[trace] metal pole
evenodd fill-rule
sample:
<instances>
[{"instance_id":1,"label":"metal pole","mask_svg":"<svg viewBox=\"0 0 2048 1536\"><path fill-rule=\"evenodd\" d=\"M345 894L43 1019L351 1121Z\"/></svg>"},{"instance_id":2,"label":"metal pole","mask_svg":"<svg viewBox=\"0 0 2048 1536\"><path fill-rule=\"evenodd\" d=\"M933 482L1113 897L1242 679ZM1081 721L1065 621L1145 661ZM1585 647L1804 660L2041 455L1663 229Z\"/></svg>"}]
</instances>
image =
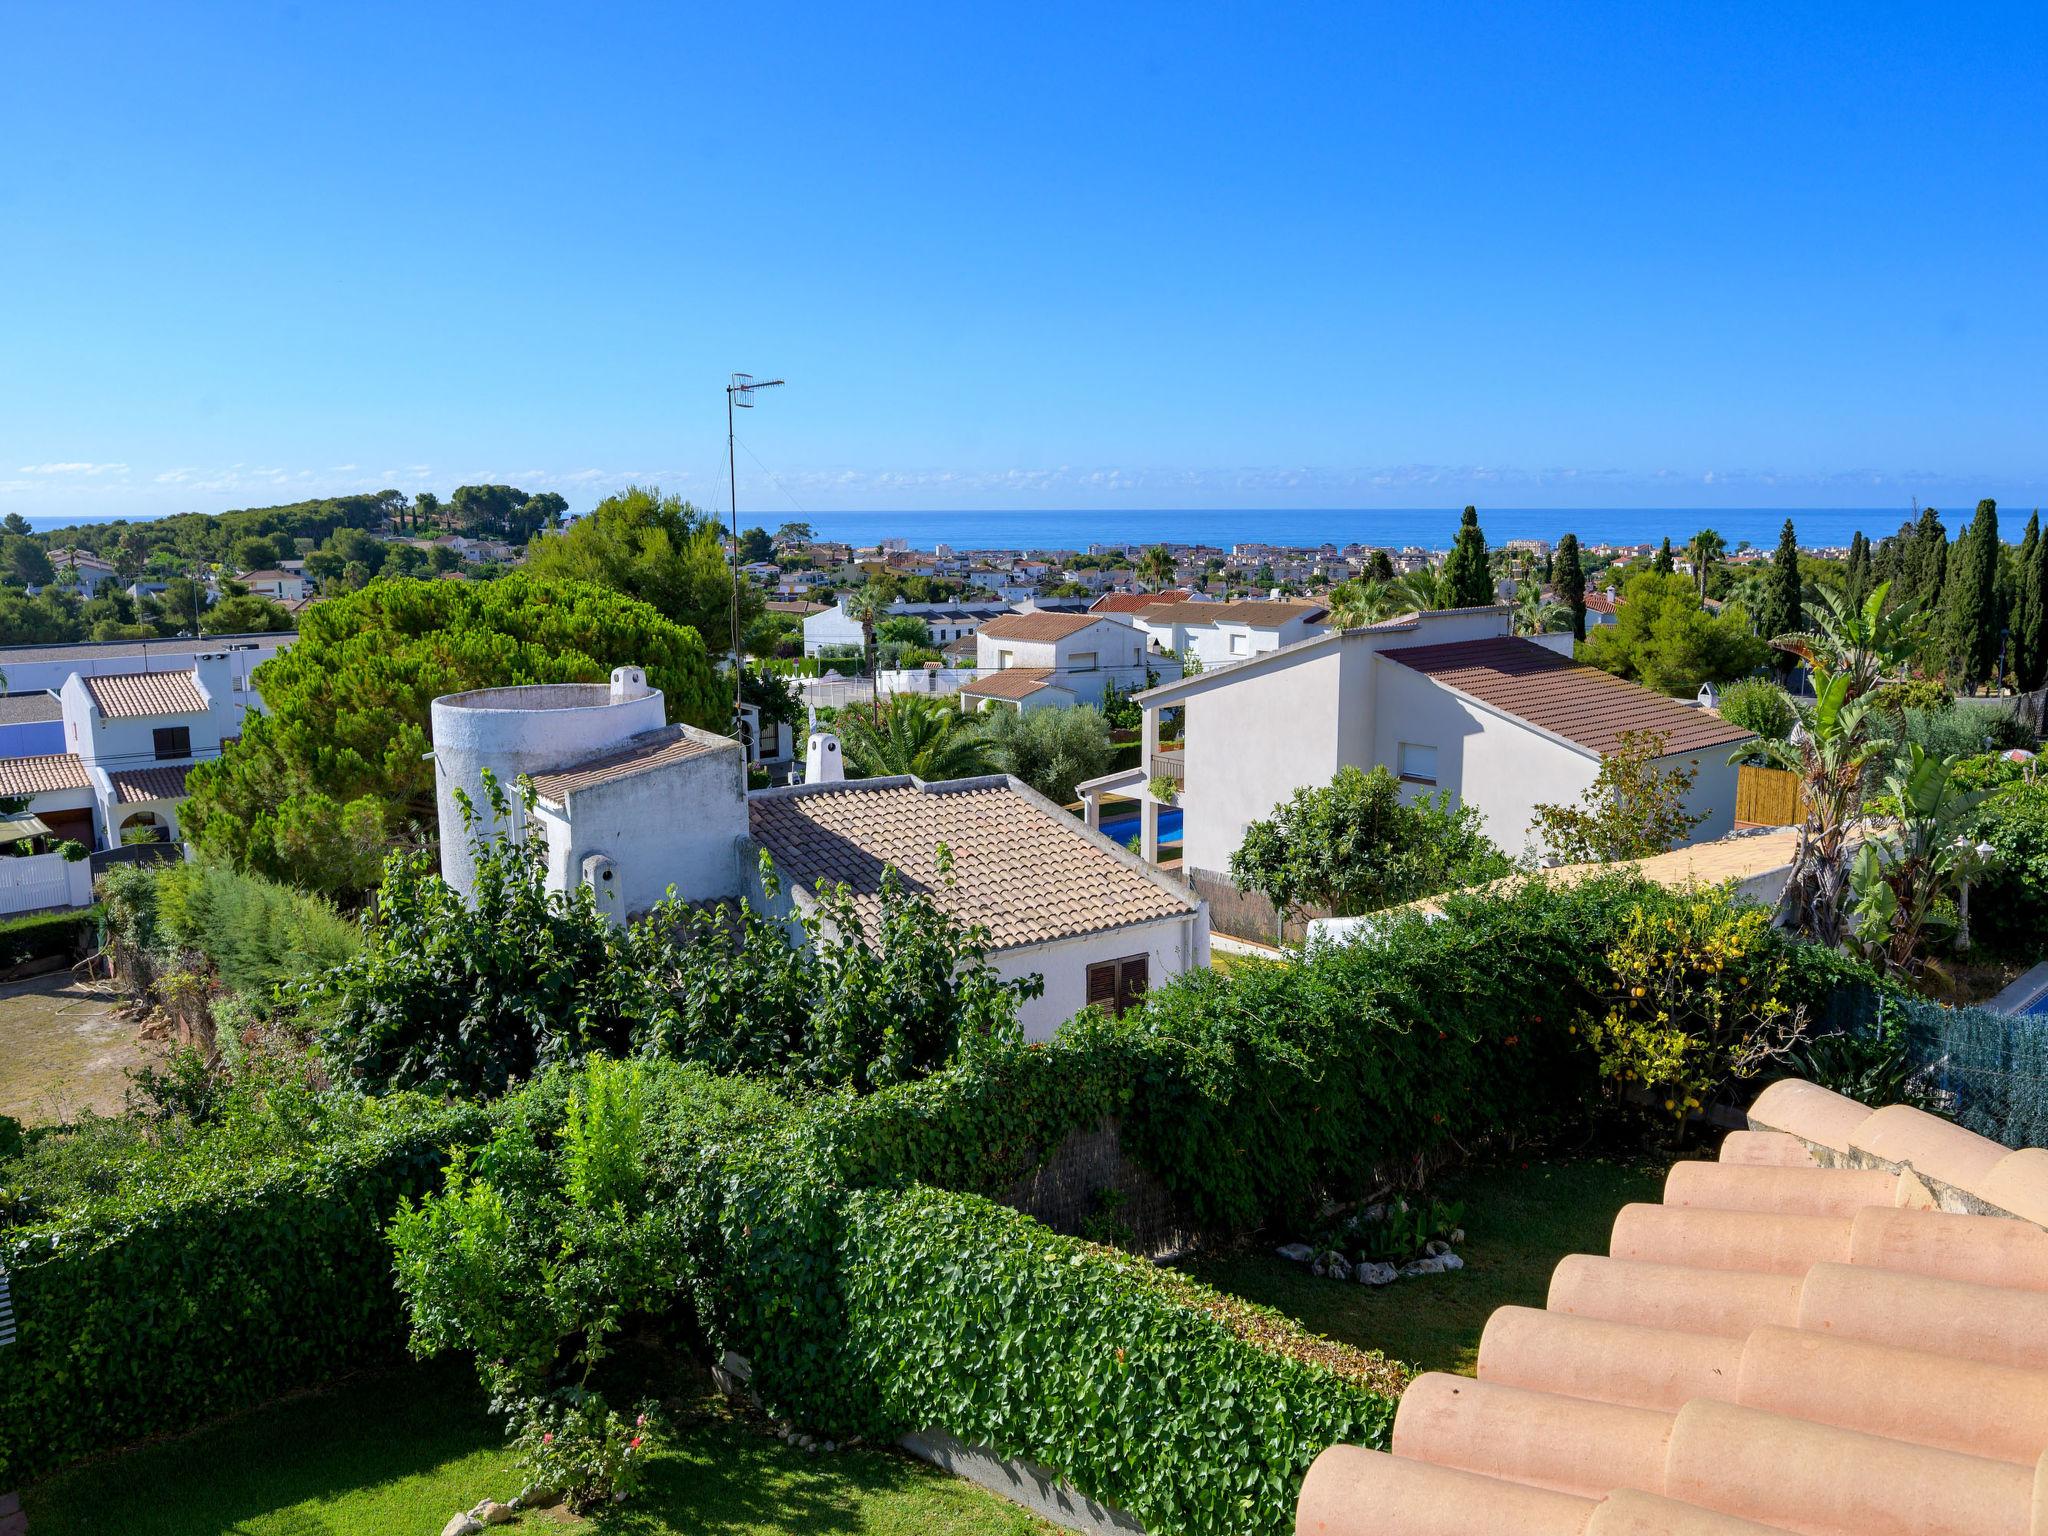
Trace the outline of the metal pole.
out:
<instances>
[{"instance_id":1,"label":"metal pole","mask_svg":"<svg viewBox=\"0 0 2048 1536\"><path fill-rule=\"evenodd\" d=\"M734 400L734 386L729 383L726 390L728 398L728 446L731 553L730 558L732 580L731 599L731 650L734 673L734 705L733 728L737 736L741 730L742 674L740 623L740 604L736 491Z\"/></svg>"}]
</instances>

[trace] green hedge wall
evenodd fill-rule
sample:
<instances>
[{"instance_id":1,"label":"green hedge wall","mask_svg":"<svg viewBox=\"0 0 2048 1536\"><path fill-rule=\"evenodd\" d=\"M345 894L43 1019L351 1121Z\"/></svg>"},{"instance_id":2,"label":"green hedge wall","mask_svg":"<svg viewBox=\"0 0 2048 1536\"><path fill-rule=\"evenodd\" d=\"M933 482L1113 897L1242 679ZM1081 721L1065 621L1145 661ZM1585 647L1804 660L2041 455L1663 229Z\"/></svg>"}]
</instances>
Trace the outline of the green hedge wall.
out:
<instances>
[{"instance_id":1,"label":"green hedge wall","mask_svg":"<svg viewBox=\"0 0 2048 1536\"><path fill-rule=\"evenodd\" d=\"M1273 1332L1295 1331L1282 1320L1228 1303L1204 1287L1131 1258L1054 1235L1026 1216L972 1197L919 1188L903 1192L859 1192L848 1199L840 1242L847 1364L868 1386L891 1433L940 1428L965 1441L1039 1463L1097 1499L1124 1508L1157 1536L1282 1536L1293 1529L1293 1507L1309 1462L1333 1442L1386 1446L1402 1378L1376 1359L1347 1369L1298 1357L1244 1336L1246 1322Z\"/></svg>"},{"instance_id":2,"label":"green hedge wall","mask_svg":"<svg viewBox=\"0 0 2048 1536\"><path fill-rule=\"evenodd\" d=\"M36 959L83 955L97 931L102 909L96 906L72 911L39 913L0 920L0 970Z\"/></svg>"},{"instance_id":3,"label":"green hedge wall","mask_svg":"<svg viewBox=\"0 0 2048 1536\"><path fill-rule=\"evenodd\" d=\"M458 1106L394 1117L339 1145L243 1167L196 1168L172 1186L146 1179L36 1225L0 1231L0 1262L8 1272L18 1326L17 1342L0 1354L0 1486L12 1486L66 1462L146 1436L177 1430L402 1350L406 1332L391 1282L391 1255L381 1232L400 1196L430 1188L451 1146L482 1139L489 1115L477 1106Z\"/></svg>"}]
</instances>

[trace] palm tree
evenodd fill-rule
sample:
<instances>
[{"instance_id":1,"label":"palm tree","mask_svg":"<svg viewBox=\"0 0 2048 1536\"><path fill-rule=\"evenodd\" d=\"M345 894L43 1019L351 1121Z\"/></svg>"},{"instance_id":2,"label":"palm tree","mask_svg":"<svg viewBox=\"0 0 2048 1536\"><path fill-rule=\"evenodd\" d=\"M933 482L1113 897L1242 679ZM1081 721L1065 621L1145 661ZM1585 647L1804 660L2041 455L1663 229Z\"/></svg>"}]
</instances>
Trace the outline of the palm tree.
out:
<instances>
[{"instance_id":1,"label":"palm tree","mask_svg":"<svg viewBox=\"0 0 2048 1536\"><path fill-rule=\"evenodd\" d=\"M970 718L950 703L915 694L893 694L885 707L878 704L875 715L845 714L839 718L842 752L849 772L860 778L908 774L933 783L991 772L992 756L987 739Z\"/></svg>"},{"instance_id":2,"label":"palm tree","mask_svg":"<svg viewBox=\"0 0 2048 1536\"><path fill-rule=\"evenodd\" d=\"M1759 739L1744 744L1736 760L1751 756L1799 775L1803 813L1792 868L1780 899L1783 919L1794 932L1833 948L1844 938L1844 909L1849 893L1848 835L1861 813L1865 772L1878 746L1870 729L1869 706L1854 696L1850 675L1816 672L1817 699L1788 741Z\"/></svg>"},{"instance_id":3,"label":"palm tree","mask_svg":"<svg viewBox=\"0 0 2048 1536\"><path fill-rule=\"evenodd\" d=\"M1927 620L1916 604L1909 600L1887 609L1891 582L1877 585L1860 606L1832 588L1820 589L1815 630L1774 637L1771 645L1800 659L1816 672L1843 676L1848 680L1851 700L1869 692L1888 675L1899 675L1926 641Z\"/></svg>"},{"instance_id":4,"label":"palm tree","mask_svg":"<svg viewBox=\"0 0 2048 1536\"><path fill-rule=\"evenodd\" d=\"M1139 580L1157 590L1172 586L1176 577L1176 561L1163 544L1154 544L1140 556L1136 565L1136 574Z\"/></svg>"},{"instance_id":5,"label":"palm tree","mask_svg":"<svg viewBox=\"0 0 2048 1536\"><path fill-rule=\"evenodd\" d=\"M1405 611L1439 611L1455 606L1456 598L1453 581L1442 565L1424 567L1403 574L1394 585L1400 594L1400 601Z\"/></svg>"},{"instance_id":6,"label":"palm tree","mask_svg":"<svg viewBox=\"0 0 2048 1536\"><path fill-rule=\"evenodd\" d=\"M1688 557L1694 568L1695 581L1700 599L1703 603L1707 596L1709 567L1726 553L1726 542L1716 530L1709 528L1698 531L1687 546Z\"/></svg>"},{"instance_id":7,"label":"palm tree","mask_svg":"<svg viewBox=\"0 0 2048 1536\"><path fill-rule=\"evenodd\" d=\"M1368 579L1341 582L1331 589L1326 599L1332 623L1342 629L1358 628L1382 622L1413 610L1415 606L1399 583Z\"/></svg>"},{"instance_id":8,"label":"palm tree","mask_svg":"<svg viewBox=\"0 0 2048 1536\"><path fill-rule=\"evenodd\" d=\"M1570 626L1570 611L1563 605L1544 594L1539 583L1532 580L1524 580L1519 583L1511 617L1513 632L1522 635L1533 635L1564 630Z\"/></svg>"},{"instance_id":9,"label":"palm tree","mask_svg":"<svg viewBox=\"0 0 2048 1536\"><path fill-rule=\"evenodd\" d=\"M873 695L875 721L880 721L880 698L875 682L876 658L876 626L878 619L888 612L889 599L877 583L870 581L850 594L845 603L845 612L861 624L865 667Z\"/></svg>"}]
</instances>

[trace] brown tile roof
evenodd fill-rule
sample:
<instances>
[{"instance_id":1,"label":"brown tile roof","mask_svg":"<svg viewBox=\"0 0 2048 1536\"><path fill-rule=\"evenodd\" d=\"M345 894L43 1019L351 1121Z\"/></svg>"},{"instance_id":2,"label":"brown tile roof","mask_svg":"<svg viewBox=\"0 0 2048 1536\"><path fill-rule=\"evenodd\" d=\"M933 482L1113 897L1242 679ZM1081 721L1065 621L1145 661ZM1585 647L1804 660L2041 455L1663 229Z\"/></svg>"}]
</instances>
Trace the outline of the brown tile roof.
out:
<instances>
[{"instance_id":1,"label":"brown tile roof","mask_svg":"<svg viewBox=\"0 0 2048 1536\"><path fill-rule=\"evenodd\" d=\"M116 802L124 804L158 800L180 800L186 797L186 777L192 764L182 764L109 771L108 778L114 789Z\"/></svg>"},{"instance_id":2,"label":"brown tile roof","mask_svg":"<svg viewBox=\"0 0 2048 1536\"><path fill-rule=\"evenodd\" d=\"M1328 614L1326 605L1310 600L1238 600L1227 602L1186 602L1155 604L1140 610L1138 616L1151 622L1190 625L1236 623L1259 627L1275 627L1297 619L1319 620Z\"/></svg>"},{"instance_id":3,"label":"brown tile roof","mask_svg":"<svg viewBox=\"0 0 2048 1536\"><path fill-rule=\"evenodd\" d=\"M1006 949L1193 913L1198 903L1165 880L1132 867L1071 817L1006 779L986 778L929 785L900 778L756 793L747 801L753 837L771 854L785 878L809 892L821 882L846 884L865 924L879 918L881 878L885 867L897 868L909 890L924 893L950 914L988 929L994 949ZM936 867L936 847L942 842L953 855L952 884L943 882Z\"/></svg>"},{"instance_id":4,"label":"brown tile roof","mask_svg":"<svg viewBox=\"0 0 2048 1536\"><path fill-rule=\"evenodd\" d=\"M90 698L101 714L109 718L136 718L163 714L204 713L208 707L193 673L165 671L83 677L82 681Z\"/></svg>"},{"instance_id":5,"label":"brown tile roof","mask_svg":"<svg viewBox=\"0 0 2048 1536\"><path fill-rule=\"evenodd\" d=\"M245 584L259 583L264 584L274 584L304 579L279 569L271 568L245 572L237 579Z\"/></svg>"},{"instance_id":6,"label":"brown tile roof","mask_svg":"<svg viewBox=\"0 0 2048 1536\"><path fill-rule=\"evenodd\" d=\"M1089 611L1096 613L1134 613L1150 607L1175 604L1186 601L1191 594L1188 589L1173 588L1151 593L1130 593L1116 592L1104 594L1091 604Z\"/></svg>"},{"instance_id":7,"label":"brown tile roof","mask_svg":"<svg viewBox=\"0 0 2048 1536\"><path fill-rule=\"evenodd\" d=\"M1611 615L1617 613L1620 603L1619 598L1608 598L1604 593L1588 592L1584 598L1584 604L1588 611Z\"/></svg>"},{"instance_id":8,"label":"brown tile roof","mask_svg":"<svg viewBox=\"0 0 2048 1536\"><path fill-rule=\"evenodd\" d=\"M1007 700L1018 700L1049 686L1055 673L1052 669L1036 668L1007 668L977 678L963 686L960 692L973 696Z\"/></svg>"},{"instance_id":9,"label":"brown tile roof","mask_svg":"<svg viewBox=\"0 0 2048 1536\"><path fill-rule=\"evenodd\" d=\"M1087 613L1032 611L1001 615L983 624L977 633L993 638L1026 642L1049 642L1065 638L1101 621L1101 616Z\"/></svg>"},{"instance_id":10,"label":"brown tile roof","mask_svg":"<svg viewBox=\"0 0 2048 1536\"><path fill-rule=\"evenodd\" d=\"M1693 707L1565 657L1527 639L1504 637L1385 649L1379 654L1462 694L1594 753L1613 752L1623 731L1656 731L1666 736L1666 754L1696 751L1745 739L1754 734L1730 724L1713 711Z\"/></svg>"},{"instance_id":11,"label":"brown tile roof","mask_svg":"<svg viewBox=\"0 0 2048 1536\"><path fill-rule=\"evenodd\" d=\"M74 753L0 757L0 794L15 796L31 795L44 792L91 788L91 783L81 759Z\"/></svg>"},{"instance_id":12,"label":"brown tile roof","mask_svg":"<svg viewBox=\"0 0 2048 1536\"><path fill-rule=\"evenodd\" d=\"M769 599L764 604L765 611L800 616L807 616L826 611L829 605L812 601L796 599Z\"/></svg>"},{"instance_id":13,"label":"brown tile roof","mask_svg":"<svg viewBox=\"0 0 2048 1536\"><path fill-rule=\"evenodd\" d=\"M1315 1461L1296 1504L1296 1531L1343 1536L1510 1530L1530 1536L1733 1536L1784 1531L1935 1536L2042 1530L2041 1476L2048 1429L2048 1150L2006 1147L1928 1113L1897 1104L1876 1111L1811 1083L1786 1079L1765 1090L1713 1161L1672 1166L1660 1202L1625 1206L1614 1221L1607 1255L1570 1254L1552 1274L1544 1309L1508 1305L1493 1312L1478 1350L1476 1380L1431 1372L1409 1384L1394 1422L1391 1455L1337 1446Z\"/></svg>"},{"instance_id":14,"label":"brown tile roof","mask_svg":"<svg viewBox=\"0 0 2048 1536\"><path fill-rule=\"evenodd\" d=\"M535 791L542 798L560 804L567 795L592 786L623 779L715 750L721 743L687 736L681 726L672 725L633 739L627 746L585 761L531 776Z\"/></svg>"}]
</instances>

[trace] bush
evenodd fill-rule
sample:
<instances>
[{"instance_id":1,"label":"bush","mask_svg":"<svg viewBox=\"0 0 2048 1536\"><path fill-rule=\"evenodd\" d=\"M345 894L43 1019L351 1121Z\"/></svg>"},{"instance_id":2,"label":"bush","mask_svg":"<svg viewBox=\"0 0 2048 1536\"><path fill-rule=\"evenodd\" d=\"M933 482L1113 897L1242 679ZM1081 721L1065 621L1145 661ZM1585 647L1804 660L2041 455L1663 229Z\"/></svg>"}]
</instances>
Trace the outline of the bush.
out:
<instances>
[{"instance_id":1,"label":"bush","mask_svg":"<svg viewBox=\"0 0 2048 1536\"><path fill-rule=\"evenodd\" d=\"M48 958L75 958L87 952L96 933L103 911L96 906L78 910L30 914L0 920L0 969Z\"/></svg>"},{"instance_id":2,"label":"bush","mask_svg":"<svg viewBox=\"0 0 2048 1536\"><path fill-rule=\"evenodd\" d=\"M2048 954L2048 782L2011 784L1984 802L1975 813L1970 834L1992 845L1998 852L1992 868L1973 888L1971 903L1972 930L1976 941L1992 952L2031 961Z\"/></svg>"},{"instance_id":3,"label":"bush","mask_svg":"<svg viewBox=\"0 0 2048 1536\"><path fill-rule=\"evenodd\" d=\"M276 1125L255 1139L247 1126L230 1126L183 1147L143 1140L126 1127L68 1180L50 1176L65 1150L62 1138L44 1138L28 1155L41 1169L0 1168L9 1183L25 1172L54 1208L0 1233L0 1263L8 1272L20 1332L0 1371L0 1482L12 1486L68 1461L143 1436L183 1431L206 1419L395 1354L404 1337L381 1228L401 1196L432 1185L451 1145L475 1139L486 1121L482 1109L398 1100L341 1114L306 1145L275 1151Z\"/></svg>"},{"instance_id":4,"label":"bush","mask_svg":"<svg viewBox=\"0 0 2048 1536\"><path fill-rule=\"evenodd\" d=\"M1086 705L1069 708L1046 708L1025 712L999 708L988 710L979 718L997 767L1061 806L1076 799L1078 783L1108 773L1113 755L1108 722L1099 710Z\"/></svg>"},{"instance_id":5,"label":"bush","mask_svg":"<svg viewBox=\"0 0 2048 1536\"><path fill-rule=\"evenodd\" d=\"M1789 695L1774 682L1764 679L1746 679L1731 684L1721 695L1718 713L1730 723L1767 740L1786 741L1799 720Z\"/></svg>"}]
</instances>

